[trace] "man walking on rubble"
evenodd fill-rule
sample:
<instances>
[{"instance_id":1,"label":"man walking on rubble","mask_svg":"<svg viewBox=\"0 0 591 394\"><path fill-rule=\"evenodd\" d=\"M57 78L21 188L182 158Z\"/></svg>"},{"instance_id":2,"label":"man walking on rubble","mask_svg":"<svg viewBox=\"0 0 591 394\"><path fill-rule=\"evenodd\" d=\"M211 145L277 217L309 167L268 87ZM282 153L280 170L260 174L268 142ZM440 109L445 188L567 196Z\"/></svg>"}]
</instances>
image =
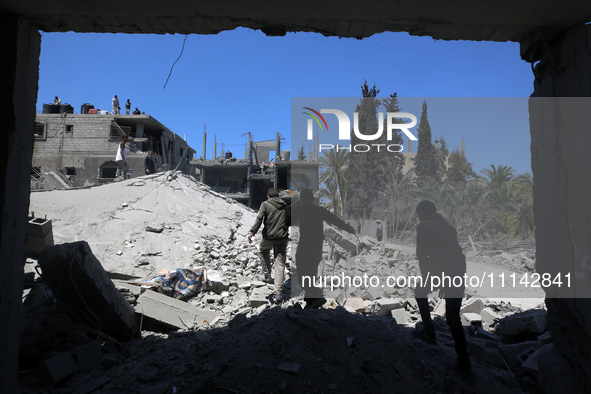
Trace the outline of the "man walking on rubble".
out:
<instances>
[{"instance_id":1,"label":"man walking on rubble","mask_svg":"<svg viewBox=\"0 0 591 394\"><path fill-rule=\"evenodd\" d=\"M248 236L249 243L252 242L252 238L258 231L262 223L265 224L261 234L263 238L260 244L258 255L264 272L265 281L269 282L271 279L271 266L270 253L273 249L274 263L273 267L275 291L273 297L273 302L281 302L283 299L282 295L284 280L284 276L290 217L288 206L279 196L278 190L271 188L267 190L267 201L263 202L260 208L255 222Z\"/></svg>"},{"instance_id":2,"label":"man walking on rubble","mask_svg":"<svg viewBox=\"0 0 591 394\"><path fill-rule=\"evenodd\" d=\"M292 221L293 225L299 226L299 240L297 250L295 255L298 275L298 281L305 293L304 300L306 304L305 308L318 309L327 301L322 297L322 290L314 285L314 279L317 275L318 267L322 257L322 248L324 239L323 226L323 221L332 224L352 234L355 234L355 229L324 208L314 204L314 198L312 190L308 189L303 189L300 193L300 203L293 206L293 212Z\"/></svg>"},{"instance_id":3,"label":"man walking on rubble","mask_svg":"<svg viewBox=\"0 0 591 394\"><path fill-rule=\"evenodd\" d=\"M452 277L459 276L463 277L466 272L466 259L458 242L456 229L436 211L436 206L432 201L424 200L417 205L416 212L420 222L417 227L417 241L416 252L423 281L422 286L417 285L415 295L424 327L415 331L414 335L427 343L436 344L436 337L428 302L428 293L432 290L426 280L428 276L441 278L443 275ZM446 320L454 340L458 363L458 367L464 372L471 372L471 365L468 355L466 340L460 317L460 309L465 287L463 281L461 286L455 286L451 283L447 286L439 288L445 301L446 311Z\"/></svg>"}]
</instances>

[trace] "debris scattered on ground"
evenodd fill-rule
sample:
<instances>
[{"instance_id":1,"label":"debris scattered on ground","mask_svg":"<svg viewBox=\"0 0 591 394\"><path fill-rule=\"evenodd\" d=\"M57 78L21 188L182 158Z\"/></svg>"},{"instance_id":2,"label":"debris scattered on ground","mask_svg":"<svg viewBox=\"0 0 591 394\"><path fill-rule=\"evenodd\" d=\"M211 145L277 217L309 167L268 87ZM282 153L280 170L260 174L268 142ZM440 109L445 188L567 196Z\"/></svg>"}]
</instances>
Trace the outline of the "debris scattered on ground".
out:
<instances>
[{"instance_id":1,"label":"debris scattered on ground","mask_svg":"<svg viewBox=\"0 0 591 394\"><path fill-rule=\"evenodd\" d=\"M439 345L427 345L411 335L420 318L412 290L406 287L340 286L326 293L327 302L319 309L307 309L293 275L287 275L286 291L294 297L279 305L270 302L274 286L265 282L255 248L245 239L256 212L214 193L189 177L169 173L85 189L32 193L30 206L52 220L56 244L39 262L43 278L39 277L36 259L27 260L23 308L26 322L22 331L19 382L22 393L113 392L169 393L286 392L516 392L537 390L539 360L544 361L552 351L552 337L546 332L543 299L503 299L467 294L461 312L475 373L469 378L456 370L453 342L444 318L445 302L437 298L429 299ZM419 274L413 246L381 242L369 237L358 238L329 228L320 275L344 272L349 275L404 276ZM106 324L97 325L97 296L75 291L91 288L79 280L81 272L99 283L98 289L117 289L117 302L135 310L135 323L141 330L140 339L105 331ZM536 256L525 246L506 252L492 253L479 244L467 253L469 267L472 261L524 273ZM299 232L294 227L288 255L294 255ZM78 269L88 261L102 270ZM53 273L46 261L62 260ZM184 283L196 286L185 293ZM58 244L86 240L68 245Z\"/></svg>"}]
</instances>

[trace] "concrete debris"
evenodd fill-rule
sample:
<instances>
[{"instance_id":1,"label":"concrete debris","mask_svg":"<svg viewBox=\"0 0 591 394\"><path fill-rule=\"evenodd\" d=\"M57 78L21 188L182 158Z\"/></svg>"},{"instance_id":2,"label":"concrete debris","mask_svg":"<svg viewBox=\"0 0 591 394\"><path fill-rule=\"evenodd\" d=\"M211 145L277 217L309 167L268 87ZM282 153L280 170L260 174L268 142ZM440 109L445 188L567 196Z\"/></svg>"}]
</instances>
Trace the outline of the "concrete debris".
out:
<instances>
[{"instance_id":1,"label":"concrete debris","mask_svg":"<svg viewBox=\"0 0 591 394\"><path fill-rule=\"evenodd\" d=\"M265 283L255 244L246 243L246 235L257 213L216 193L184 175L170 172L88 189L32 193L31 207L53 218L53 233L58 242L87 239L81 246L58 245L60 259L66 263L92 261L92 265L105 266L114 280L92 270L86 275L96 281L101 292L108 288L120 296L107 308L117 321L121 303L131 314L131 322L141 322L141 340L131 340L107 353L94 336L83 348L63 352L45 349L52 357L35 360L39 378L47 386L62 384L65 390L116 392L239 392L246 381L250 392L299 392L306 383L315 391L411 392L415 391L446 392L452 383L460 393L479 389L464 381L450 381L448 366L455 358L452 339L445 318L445 303L433 292L430 304L440 346L437 351L412 337L412 330L420 318L412 287L401 285L381 286L389 276L405 278L419 273L414 247L347 234L327 226L323 260L318 270L322 276L340 272L351 277L377 277L380 285L367 282L360 285L342 284L325 291L326 302L319 310L307 308L296 279L287 272L284 295L287 301L277 305L270 301L275 285ZM535 374L540 352L553 340L545 331L545 310L524 311L533 301L518 303L469 295L463 302L461 313L475 370L487 389L518 393L505 362L513 373L523 368ZM179 270L203 271L206 278L199 290L183 301L155 292L158 287L135 278L153 278L159 271L172 272ZM515 267L514 272L525 272L536 256L526 250L490 252L480 243L477 251L468 251L469 261L487 259L502 262L504 269ZM62 296L68 277L56 286L51 267L42 262L43 279L53 283L44 298L29 290L25 299L36 307L47 304L52 292ZM42 327L50 333L72 324L78 314ZM297 247L298 232L292 232L293 244L289 244L287 264L294 271L297 263L290 258ZM65 200L85 201L95 212L74 207ZM35 343L25 342L28 359L35 359ZM112 317L100 317L103 333ZM91 309L98 300L84 297ZM86 282L75 279L76 287L87 287ZM405 354L404 359L392 360L392 354ZM90 318L88 330L98 331ZM79 295L68 293L74 305ZM90 246L100 258L100 264L90 251ZM56 260L47 250L42 253ZM279 370L270 376L268 370Z\"/></svg>"},{"instance_id":2,"label":"concrete debris","mask_svg":"<svg viewBox=\"0 0 591 394\"><path fill-rule=\"evenodd\" d=\"M138 297L135 310L141 315L173 327L177 329L191 329L196 326L198 327L211 321L220 315L213 310L198 308L189 303L178 300L150 290L147 290Z\"/></svg>"},{"instance_id":3,"label":"concrete debris","mask_svg":"<svg viewBox=\"0 0 591 394\"><path fill-rule=\"evenodd\" d=\"M507 336L512 336L527 335L531 334L538 335L542 334L545 330L546 320L547 315L545 310L530 310L525 312L505 317L499 321L499 330L502 335Z\"/></svg>"},{"instance_id":4,"label":"concrete debris","mask_svg":"<svg viewBox=\"0 0 591 394\"><path fill-rule=\"evenodd\" d=\"M64 305L68 305L72 314L72 318L96 328L116 338L125 338L131 335L137 335L137 329L133 309L117 289L92 252L89 246L85 241L47 247L40 255L39 265L42 271L42 278L56 296Z\"/></svg>"},{"instance_id":5,"label":"concrete debris","mask_svg":"<svg viewBox=\"0 0 591 394\"><path fill-rule=\"evenodd\" d=\"M37 218L30 216L27 225L27 238L26 249L28 254L34 253L37 254L41 252L45 247L54 245L54 242L52 226L52 220Z\"/></svg>"}]
</instances>

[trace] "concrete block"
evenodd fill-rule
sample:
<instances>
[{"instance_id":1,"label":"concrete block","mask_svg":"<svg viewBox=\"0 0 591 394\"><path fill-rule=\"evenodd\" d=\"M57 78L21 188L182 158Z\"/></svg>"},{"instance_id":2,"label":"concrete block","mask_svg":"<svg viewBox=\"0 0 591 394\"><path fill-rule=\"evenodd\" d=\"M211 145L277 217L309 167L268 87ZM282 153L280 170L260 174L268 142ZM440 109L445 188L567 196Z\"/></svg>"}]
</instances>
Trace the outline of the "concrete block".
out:
<instances>
[{"instance_id":1,"label":"concrete block","mask_svg":"<svg viewBox=\"0 0 591 394\"><path fill-rule=\"evenodd\" d=\"M87 344L76 349L71 352L79 367L79 369L83 371L91 369L98 365L102 363L104 359L101 345L98 341L94 341Z\"/></svg>"},{"instance_id":2,"label":"concrete block","mask_svg":"<svg viewBox=\"0 0 591 394\"><path fill-rule=\"evenodd\" d=\"M43 237L48 234L52 233L52 221L46 219L29 217L29 220L27 224L27 235L30 235L39 237Z\"/></svg>"},{"instance_id":3,"label":"concrete block","mask_svg":"<svg viewBox=\"0 0 591 394\"><path fill-rule=\"evenodd\" d=\"M365 304L362 298L351 297L347 298L343 305L346 309L349 308L354 312L360 313L365 311Z\"/></svg>"},{"instance_id":4,"label":"concrete block","mask_svg":"<svg viewBox=\"0 0 591 394\"><path fill-rule=\"evenodd\" d=\"M252 292L249 297L249 301L250 307L255 308L268 304L268 296L273 292L265 287L260 288L255 288Z\"/></svg>"},{"instance_id":5,"label":"concrete block","mask_svg":"<svg viewBox=\"0 0 591 394\"><path fill-rule=\"evenodd\" d=\"M480 315L482 319L483 323L485 323L489 326L490 326L494 325L497 321L501 319L501 316L493 310L491 308L485 307L480 311Z\"/></svg>"},{"instance_id":6,"label":"concrete block","mask_svg":"<svg viewBox=\"0 0 591 394\"><path fill-rule=\"evenodd\" d=\"M135 309L138 313L142 314L147 317L174 327L180 329L185 329L187 325L194 323L201 325L205 322L210 322L220 314L215 311L199 308L188 303L150 290L147 290L138 297Z\"/></svg>"},{"instance_id":7,"label":"concrete block","mask_svg":"<svg viewBox=\"0 0 591 394\"><path fill-rule=\"evenodd\" d=\"M481 325L482 323L482 319L480 315L475 313L462 313L462 322L469 325Z\"/></svg>"},{"instance_id":8,"label":"concrete block","mask_svg":"<svg viewBox=\"0 0 591 394\"><path fill-rule=\"evenodd\" d=\"M386 316L390 314L392 310L397 309L404 308L404 304L402 300L398 298L394 299L387 298L389 299L380 299L374 302L377 308L375 314L379 316Z\"/></svg>"},{"instance_id":9,"label":"concrete block","mask_svg":"<svg viewBox=\"0 0 591 394\"><path fill-rule=\"evenodd\" d=\"M35 370L34 374L45 387L52 387L64 381L74 373L78 371L79 367L71 353L67 352L63 352L56 355L40 364Z\"/></svg>"},{"instance_id":10,"label":"concrete block","mask_svg":"<svg viewBox=\"0 0 591 394\"><path fill-rule=\"evenodd\" d=\"M507 345L501 345L500 349L506 360L510 368L513 370L516 368L521 366L526 359L538 349L545 345L541 342L533 341L527 341L522 343Z\"/></svg>"},{"instance_id":11,"label":"concrete block","mask_svg":"<svg viewBox=\"0 0 591 394\"><path fill-rule=\"evenodd\" d=\"M51 232L43 236L27 235L26 248L27 252L41 253L45 247L54 245L53 233Z\"/></svg>"},{"instance_id":12,"label":"concrete block","mask_svg":"<svg viewBox=\"0 0 591 394\"><path fill-rule=\"evenodd\" d=\"M75 320L80 321L93 327L100 325L101 330L112 337L119 339L127 339L130 335L135 336L138 332L135 320L134 310L117 289L110 278L94 255L86 242L82 241L73 243L51 246L45 249L41 254L38 262L42 270L42 278L54 293L60 302L67 306L70 314Z\"/></svg>"},{"instance_id":13,"label":"concrete block","mask_svg":"<svg viewBox=\"0 0 591 394\"><path fill-rule=\"evenodd\" d=\"M480 314L481 310L484 308L484 304L482 300L483 299L471 297L473 298L471 298L467 299L463 304L460 311L460 314L467 313L473 313Z\"/></svg>"},{"instance_id":14,"label":"concrete block","mask_svg":"<svg viewBox=\"0 0 591 394\"><path fill-rule=\"evenodd\" d=\"M361 292L361 297L362 299L372 301L380 298L384 298L388 295L387 294L382 288L370 287Z\"/></svg>"},{"instance_id":15,"label":"concrete block","mask_svg":"<svg viewBox=\"0 0 591 394\"><path fill-rule=\"evenodd\" d=\"M401 324L408 323L410 319L408 313L405 309L401 308L402 309L395 309L391 310L391 314L393 318L396 322L397 324Z\"/></svg>"},{"instance_id":16,"label":"concrete block","mask_svg":"<svg viewBox=\"0 0 591 394\"><path fill-rule=\"evenodd\" d=\"M220 294L221 292L229 290L230 284L223 276L219 271L213 270L206 270L207 279L212 284L212 289L215 293Z\"/></svg>"},{"instance_id":17,"label":"concrete block","mask_svg":"<svg viewBox=\"0 0 591 394\"><path fill-rule=\"evenodd\" d=\"M357 255L362 246L356 241L353 241L346 236L345 233L330 227L324 227L324 233L325 237L329 238L342 248L353 256Z\"/></svg>"},{"instance_id":18,"label":"concrete block","mask_svg":"<svg viewBox=\"0 0 591 394\"><path fill-rule=\"evenodd\" d=\"M545 331L546 317L546 311L539 309L541 310L532 310L505 317L499 321L499 330L502 335L511 336L517 336L517 335L530 333L535 334L541 334Z\"/></svg>"}]
</instances>

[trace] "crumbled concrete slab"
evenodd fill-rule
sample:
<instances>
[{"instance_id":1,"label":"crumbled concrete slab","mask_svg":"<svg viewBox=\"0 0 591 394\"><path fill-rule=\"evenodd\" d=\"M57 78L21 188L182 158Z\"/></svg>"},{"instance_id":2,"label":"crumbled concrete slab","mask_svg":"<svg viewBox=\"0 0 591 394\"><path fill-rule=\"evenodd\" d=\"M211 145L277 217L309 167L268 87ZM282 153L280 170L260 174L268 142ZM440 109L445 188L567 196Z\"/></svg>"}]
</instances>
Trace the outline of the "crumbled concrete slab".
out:
<instances>
[{"instance_id":1,"label":"crumbled concrete slab","mask_svg":"<svg viewBox=\"0 0 591 394\"><path fill-rule=\"evenodd\" d=\"M460 311L461 314L466 313L471 313L480 314L481 310L484 308L484 304L482 300L483 299L473 297L472 298L468 298L463 304Z\"/></svg>"},{"instance_id":2,"label":"crumbled concrete slab","mask_svg":"<svg viewBox=\"0 0 591 394\"><path fill-rule=\"evenodd\" d=\"M485 307L480 311L480 315L482 319L483 323L487 324L490 327L496 324L501 317L501 315L497 313L490 308L489 307Z\"/></svg>"},{"instance_id":3,"label":"crumbled concrete slab","mask_svg":"<svg viewBox=\"0 0 591 394\"><path fill-rule=\"evenodd\" d=\"M137 329L133 309L117 289L85 241L67 244L50 246L41 253L39 264L42 270L42 277L61 303L70 306L70 310L74 319L80 320L93 327L98 327L104 332L116 338L126 338L130 335L137 335Z\"/></svg>"},{"instance_id":4,"label":"crumbled concrete slab","mask_svg":"<svg viewBox=\"0 0 591 394\"><path fill-rule=\"evenodd\" d=\"M404 302L400 299L394 299L389 298L385 299L379 299L374 302L375 310L375 314L379 316L385 316L389 315L392 310L397 309L404 308Z\"/></svg>"},{"instance_id":5,"label":"crumbled concrete slab","mask_svg":"<svg viewBox=\"0 0 591 394\"><path fill-rule=\"evenodd\" d=\"M546 310L529 310L529 311L505 317L499 321L499 331L502 335L511 336L515 336L528 333L535 334L540 334L545 331L546 319Z\"/></svg>"},{"instance_id":6,"label":"crumbled concrete slab","mask_svg":"<svg viewBox=\"0 0 591 394\"><path fill-rule=\"evenodd\" d=\"M391 310L391 314L392 318L396 321L397 324L404 324L409 322L410 321L410 317L408 313L405 309L401 308L399 309L395 309Z\"/></svg>"},{"instance_id":7,"label":"crumbled concrete slab","mask_svg":"<svg viewBox=\"0 0 591 394\"><path fill-rule=\"evenodd\" d=\"M178 329L186 329L195 324L200 325L206 322L210 322L218 316L218 312L211 310L198 308L191 304L150 290L147 290L138 297L137 304L135 308L136 312L144 315L159 322L172 326Z\"/></svg>"}]
</instances>

